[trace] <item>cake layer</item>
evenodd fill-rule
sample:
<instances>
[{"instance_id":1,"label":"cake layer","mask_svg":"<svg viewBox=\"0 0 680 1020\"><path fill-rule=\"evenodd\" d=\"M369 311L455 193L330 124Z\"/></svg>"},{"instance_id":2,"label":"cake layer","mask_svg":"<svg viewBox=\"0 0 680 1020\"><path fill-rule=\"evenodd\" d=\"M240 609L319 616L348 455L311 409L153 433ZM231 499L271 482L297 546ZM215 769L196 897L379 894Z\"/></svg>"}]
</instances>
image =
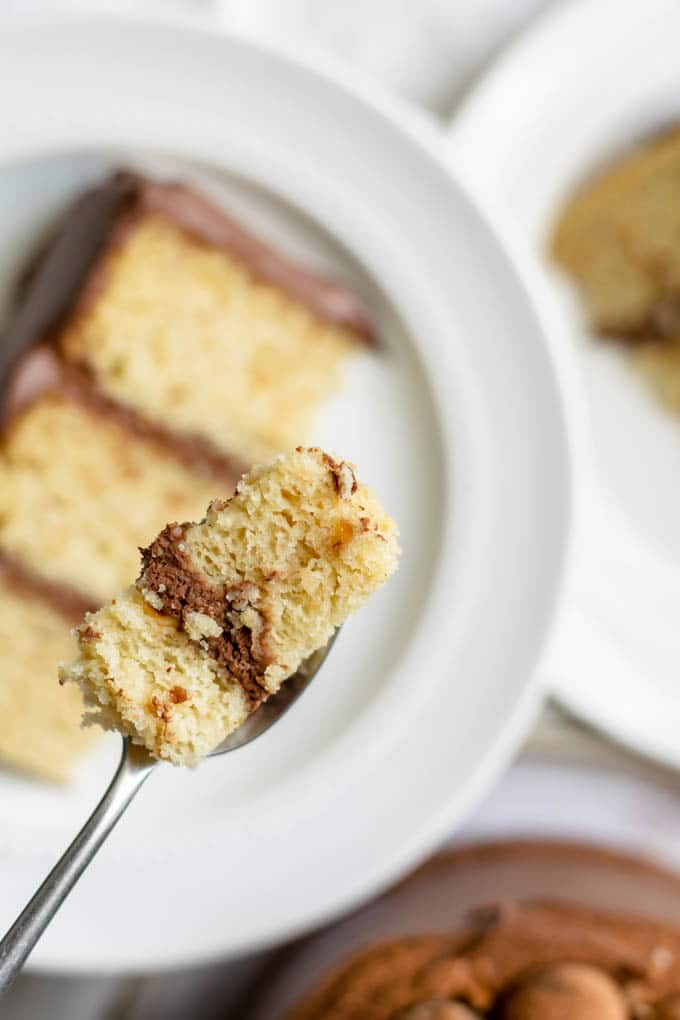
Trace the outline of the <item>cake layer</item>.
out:
<instances>
[{"instance_id":1,"label":"cake layer","mask_svg":"<svg viewBox=\"0 0 680 1020\"><path fill-rule=\"evenodd\" d=\"M169 427L203 437L252 463L299 443L320 403L337 385L341 364L358 340L373 343L374 336L368 316L359 300L346 288L302 269L249 234L201 196L182 185L160 184L123 172L93 193L102 195L103 217L97 222L89 202L81 199L74 213L93 225L98 237L117 209L107 240L101 245L75 301L64 316L62 301L55 302L56 326L44 309L38 318L44 331L51 327L64 356L87 369L103 393ZM82 277L82 260L78 260L75 271Z\"/></svg>"},{"instance_id":2,"label":"cake layer","mask_svg":"<svg viewBox=\"0 0 680 1020\"><path fill-rule=\"evenodd\" d=\"M397 566L397 528L365 486L358 486L352 467L316 449L299 449L245 475L231 500L213 500L201 524L168 525L144 552L138 585L95 614L89 614L79 632L80 657L61 676L81 685L93 720L128 735L155 755L178 764L194 764L235 728L315 650L325 645L336 628L374 592Z\"/></svg>"},{"instance_id":3,"label":"cake layer","mask_svg":"<svg viewBox=\"0 0 680 1020\"><path fill-rule=\"evenodd\" d=\"M616 917L579 908L549 904L510 904L472 916L467 930L446 936L402 938L361 952L337 969L291 1014L289 1020L477 1020L484 1017L500 1020L670 1020L680 1017L680 933L644 919Z\"/></svg>"},{"instance_id":4,"label":"cake layer","mask_svg":"<svg viewBox=\"0 0 680 1020\"><path fill-rule=\"evenodd\" d=\"M52 352L36 349L15 378L0 453L0 549L39 577L77 589L88 602L100 603L136 577L138 560L136 547L146 544L170 516L184 517L197 514L217 489L229 494L236 479L231 462L200 462L204 471L193 470L177 456L177 451L153 430L135 429L130 417L120 416L120 409L97 399L94 390L72 373L64 372Z\"/></svg>"},{"instance_id":5,"label":"cake layer","mask_svg":"<svg viewBox=\"0 0 680 1020\"><path fill-rule=\"evenodd\" d=\"M11 569L0 558L0 763L55 781L68 779L74 765L95 739L96 731L81 728L83 700L78 689L60 690L57 678L58 664L74 656L75 642L70 632L72 625L65 616L41 597L31 594L30 579Z\"/></svg>"}]
</instances>

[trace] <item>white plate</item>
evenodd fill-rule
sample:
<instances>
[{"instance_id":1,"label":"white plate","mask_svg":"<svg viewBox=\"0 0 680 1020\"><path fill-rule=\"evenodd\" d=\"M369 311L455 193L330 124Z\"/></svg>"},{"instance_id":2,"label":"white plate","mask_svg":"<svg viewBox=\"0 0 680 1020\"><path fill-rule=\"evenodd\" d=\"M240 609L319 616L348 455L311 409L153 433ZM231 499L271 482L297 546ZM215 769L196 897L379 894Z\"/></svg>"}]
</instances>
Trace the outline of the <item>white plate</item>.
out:
<instances>
[{"instance_id":1,"label":"white plate","mask_svg":"<svg viewBox=\"0 0 680 1020\"><path fill-rule=\"evenodd\" d=\"M400 572L371 605L346 627L322 675L292 714L263 741L192 773L163 769L138 798L35 952L33 963L45 968L85 971L168 967L239 952L288 936L352 906L410 866L456 823L503 768L529 724L538 696L530 675L551 616L565 551L570 497L568 442L555 364L523 280L486 218L445 165L433 133L382 93L341 80L341 75L214 33L108 18L51 16L0 19L0 64L5 82L15 82L0 104L0 240L3 273L62 196L108 161L154 155L208 181L252 222L313 261L353 279L372 305L389 348L384 357L361 357L337 403L328 410L313 439L353 457L400 523L404 553ZM72 788L59 793L5 777L0 785L0 926L10 920L95 800L113 766L115 747L108 745Z\"/></svg>"},{"instance_id":2,"label":"white plate","mask_svg":"<svg viewBox=\"0 0 680 1020\"><path fill-rule=\"evenodd\" d=\"M543 668L545 679L568 707L624 742L671 765L680 766L680 743L678 739L680 636L680 423L664 413L615 348L594 343L587 337L570 289L549 270L544 279L562 316L561 343L578 348L588 404L589 438L582 451L584 472L579 515L579 553L574 564L569 597ZM584 177L614 153L663 124L680 118L680 66L677 53L680 7L675 0L649 0L643 4L598 0L580 0L556 7L506 51L463 104L452 125L452 151L465 168L508 209L530 242L542 251L560 200Z\"/></svg>"}]
</instances>

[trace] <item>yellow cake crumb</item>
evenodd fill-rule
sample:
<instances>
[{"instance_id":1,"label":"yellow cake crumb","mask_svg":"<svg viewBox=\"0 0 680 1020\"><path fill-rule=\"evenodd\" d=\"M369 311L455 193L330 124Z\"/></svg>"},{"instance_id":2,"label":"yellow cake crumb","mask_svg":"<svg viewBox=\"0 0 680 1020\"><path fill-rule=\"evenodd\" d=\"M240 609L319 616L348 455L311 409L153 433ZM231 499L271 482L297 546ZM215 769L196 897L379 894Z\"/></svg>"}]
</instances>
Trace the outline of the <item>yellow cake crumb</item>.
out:
<instances>
[{"instance_id":1,"label":"yellow cake crumb","mask_svg":"<svg viewBox=\"0 0 680 1020\"><path fill-rule=\"evenodd\" d=\"M32 598L0 579L0 647L2 651L0 674L0 760L6 765L55 781L63 781L69 778L74 766L95 739L95 731L82 729L83 697L75 687L62 692L57 681L57 664L73 656L76 648L69 623L41 599Z\"/></svg>"},{"instance_id":2,"label":"yellow cake crumb","mask_svg":"<svg viewBox=\"0 0 680 1020\"><path fill-rule=\"evenodd\" d=\"M193 471L162 449L129 433L125 428L56 393L46 394L26 409L5 436L0 453L0 546L39 574L51 580L68 583L92 596L95 602L103 601L137 576L138 547L147 543L168 518L186 519L200 513L216 489L216 481Z\"/></svg>"}]
</instances>

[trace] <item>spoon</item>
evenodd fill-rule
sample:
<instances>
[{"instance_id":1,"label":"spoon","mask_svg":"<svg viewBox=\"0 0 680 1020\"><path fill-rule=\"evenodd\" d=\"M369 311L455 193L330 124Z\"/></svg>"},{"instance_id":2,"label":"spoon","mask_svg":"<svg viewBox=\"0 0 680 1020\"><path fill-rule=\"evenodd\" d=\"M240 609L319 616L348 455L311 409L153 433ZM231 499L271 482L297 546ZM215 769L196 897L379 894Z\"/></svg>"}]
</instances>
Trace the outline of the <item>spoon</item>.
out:
<instances>
[{"instance_id":1,"label":"spoon","mask_svg":"<svg viewBox=\"0 0 680 1020\"><path fill-rule=\"evenodd\" d=\"M121 757L116 773L102 798L81 830L0 942L0 992L8 988L16 977L33 948L61 905L139 790L159 763L143 749L131 743L130 738L124 738ZM216 757L243 747L257 738L277 722L303 693L317 674L330 651L337 636L337 630L325 647L314 652L282 686L277 693L264 702L241 726L227 737L208 757Z\"/></svg>"}]
</instances>

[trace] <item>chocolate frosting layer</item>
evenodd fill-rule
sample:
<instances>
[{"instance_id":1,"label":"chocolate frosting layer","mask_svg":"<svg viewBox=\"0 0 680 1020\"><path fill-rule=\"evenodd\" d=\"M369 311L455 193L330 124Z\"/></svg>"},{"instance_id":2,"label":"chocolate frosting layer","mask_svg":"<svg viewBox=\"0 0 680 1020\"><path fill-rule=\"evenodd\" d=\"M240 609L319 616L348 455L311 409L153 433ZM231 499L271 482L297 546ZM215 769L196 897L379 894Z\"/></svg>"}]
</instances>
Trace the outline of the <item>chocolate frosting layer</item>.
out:
<instances>
[{"instance_id":1,"label":"chocolate frosting layer","mask_svg":"<svg viewBox=\"0 0 680 1020\"><path fill-rule=\"evenodd\" d=\"M619 342L626 342L632 345L642 345L649 342L662 341L676 347L680 336L680 294L670 293L658 298L650 307L646 316L633 324L610 323L599 326L598 331L602 338Z\"/></svg>"},{"instance_id":2,"label":"chocolate frosting layer","mask_svg":"<svg viewBox=\"0 0 680 1020\"><path fill-rule=\"evenodd\" d=\"M376 344L375 329L365 306L350 289L332 280L307 271L247 231L220 209L213 205L197 192L179 183L161 183L137 177L137 201L140 212L162 214L199 240L224 250L246 263L256 276L288 293L305 305L319 317L334 325L346 328L368 343ZM114 179L119 182L128 176L123 172Z\"/></svg>"},{"instance_id":3,"label":"chocolate frosting layer","mask_svg":"<svg viewBox=\"0 0 680 1020\"><path fill-rule=\"evenodd\" d=\"M69 623L75 624L81 621L85 614L98 608L96 603L71 586L58 582L51 581L31 570L7 553L0 550L0 582L24 597L35 597L46 603Z\"/></svg>"},{"instance_id":4,"label":"chocolate frosting layer","mask_svg":"<svg viewBox=\"0 0 680 1020\"><path fill-rule=\"evenodd\" d=\"M156 422L150 420L135 410L109 398L99 390L93 379L82 369L63 363L50 345L43 344L31 348L23 354L7 380L0 420L0 426L10 430L13 423L34 401L47 394L54 393L85 408L91 413L110 420L138 438L155 444L188 466L216 479L230 491L247 468L246 464L235 457L224 453L201 436L171 430Z\"/></svg>"},{"instance_id":5,"label":"chocolate frosting layer","mask_svg":"<svg viewBox=\"0 0 680 1020\"><path fill-rule=\"evenodd\" d=\"M174 617L185 631L193 614L203 614L218 624L222 631L219 636L205 636L199 643L226 671L241 687L248 701L249 710L254 710L267 698L268 692L262 683L264 671L271 661L264 651L262 641L255 641L250 628L234 623L231 608L232 601L239 597L241 585L235 585L228 589L208 583L194 567L183 547L185 531L188 525L168 524L150 546L142 551L142 571L137 584L142 593L152 593L153 605L161 613Z\"/></svg>"}]
</instances>

